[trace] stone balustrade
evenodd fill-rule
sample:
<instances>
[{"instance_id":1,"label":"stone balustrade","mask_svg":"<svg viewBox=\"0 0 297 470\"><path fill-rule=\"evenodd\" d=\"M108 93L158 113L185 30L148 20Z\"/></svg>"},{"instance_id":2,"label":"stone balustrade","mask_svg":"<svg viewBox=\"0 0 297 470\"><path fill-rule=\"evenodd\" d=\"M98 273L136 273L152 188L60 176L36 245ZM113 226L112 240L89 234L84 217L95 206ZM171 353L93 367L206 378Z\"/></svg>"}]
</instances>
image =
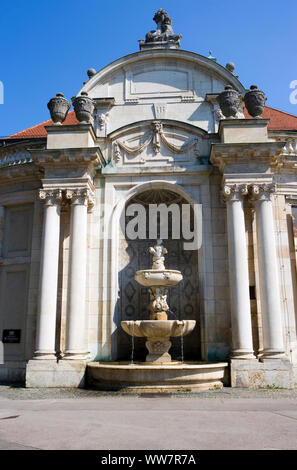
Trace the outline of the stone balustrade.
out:
<instances>
[{"instance_id":1,"label":"stone balustrade","mask_svg":"<svg viewBox=\"0 0 297 470\"><path fill-rule=\"evenodd\" d=\"M282 155L289 155L287 156L297 155L297 139L296 137L280 136L276 136L274 140L278 142L285 142L285 146L284 146L282 151Z\"/></svg>"}]
</instances>

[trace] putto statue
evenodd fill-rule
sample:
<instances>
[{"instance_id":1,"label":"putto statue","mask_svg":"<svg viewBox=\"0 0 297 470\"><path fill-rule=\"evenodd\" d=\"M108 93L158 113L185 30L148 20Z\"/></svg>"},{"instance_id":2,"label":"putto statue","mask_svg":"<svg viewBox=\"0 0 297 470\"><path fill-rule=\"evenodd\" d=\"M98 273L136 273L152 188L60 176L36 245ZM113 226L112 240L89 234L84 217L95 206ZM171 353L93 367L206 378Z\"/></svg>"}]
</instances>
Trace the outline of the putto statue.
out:
<instances>
[{"instance_id":1,"label":"putto statue","mask_svg":"<svg viewBox=\"0 0 297 470\"><path fill-rule=\"evenodd\" d=\"M163 313L162 318L167 319L167 312L169 309L169 307L167 303L167 299L168 289L165 287L157 287L153 288L149 289L150 298L150 302L149 309L151 313L150 319L158 319Z\"/></svg>"},{"instance_id":2,"label":"putto statue","mask_svg":"<svg viewBox=\"0 0 297 470\"><path fill-rule=\"evenodd\" d=\"M159 239L158 238L157 243L154 247L149 247L149 251L153 256L153 262L152 269L157 270L165 270L164 262L164 258L165 259L163 255L167 254L167 249L163 246L162 241L163 240Z\"/></svg>"},{"instance_id":3,"label":"putto statue","mask_svg":"<svg viewBox=\"0 0 297 470\"><path fill-rule=\"evenodd\" d=\"M157 29L151 31L146 34L145 40L140 40L140 49L147 48L161 47L172 48L180 48L180 40L182 36L179 34L174 34L171 24L172 24L172 20L164 9L159 9L155 15L153 19L157 25Z\"/></svg>"}]
</instances>

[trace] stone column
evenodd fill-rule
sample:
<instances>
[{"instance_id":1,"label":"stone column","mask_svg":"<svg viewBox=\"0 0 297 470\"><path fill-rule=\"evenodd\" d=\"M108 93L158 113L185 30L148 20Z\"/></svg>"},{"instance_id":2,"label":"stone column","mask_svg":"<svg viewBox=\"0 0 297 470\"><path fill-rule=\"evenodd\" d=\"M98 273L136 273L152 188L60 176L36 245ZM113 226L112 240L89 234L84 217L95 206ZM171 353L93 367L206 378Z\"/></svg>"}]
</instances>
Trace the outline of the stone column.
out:
<instances>
[{"instance_id":1,"label":"stone column","mask_svg":"<svg viewBox=\"0 0 297 470\"><path fill-rule=\"evenodd\" d=\"M44 203L44 212L42 242L39 290L36 342L36 350L34 355L34 359L56 359L55 345L56 325L57 292L58 278L59 249L60 229L60 206L62 198L62 194L61 190L39 190L39 197Z\"/></svg>"},{"instance_id":2,"label":"stone column","mask_svg":"<svg viewBox=\"0 0 297 470\"><path fill-rule=\"evenodd\" d=\"M243 201L243 196L247 194L247 185L226 185L223 189L223 193L225 197L227 206L228 244L229 266L229 276L231 300L232 340L232 359L254 359L253 349L250 302L249 287L248 262Z\"/></svg>"},{"instance_id":3,"label":"stone column","mask_svg":"<svg viewBox=\"0 0 297 470\"><path fill-rule=\"evenodd\" d=\"M66 190L66 198L71 200L70 248L69 261L68 294L66 332L66 345L64 359L85 360L87 355L86 340L86 277L87 255L87 217L88 203L91 192L87 189Z\"/></svg>"},{"instance_id":4,"label":"stone column","mask_svg":"<svg viewBox=\"0 0 297 470\"><path fill-rule=\"evenodd\" d=\"M271 197L271 193L275 191L274 185L252 185L252 192L255 204L257 237L257 250L259 265L259 281L260 299L263 327L263 354L262 358L275 358L284 357L283 327L282 326L280 292L278 274L278 268L275 237L275 232L273 218L273 210Z\"/></svg>"}]
</instances>

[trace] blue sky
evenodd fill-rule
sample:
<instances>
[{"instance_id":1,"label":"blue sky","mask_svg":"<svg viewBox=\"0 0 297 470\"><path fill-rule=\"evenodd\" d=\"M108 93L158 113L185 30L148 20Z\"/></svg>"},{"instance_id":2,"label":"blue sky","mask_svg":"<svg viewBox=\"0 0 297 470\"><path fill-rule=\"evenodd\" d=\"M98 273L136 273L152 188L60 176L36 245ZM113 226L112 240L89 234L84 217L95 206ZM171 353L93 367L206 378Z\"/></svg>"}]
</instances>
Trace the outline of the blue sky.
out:
<instances>
[{"instance_id":1,"label":"blue sky","mask_svg":"<svg viewBox=\"0 0 297 470\"><path fill-rule=\"evenodd\" d=\"M289 98L291 91L289 85L293 80L297 80L296 40L297 0L252 0L246 1L216 0L153 0L149 2L108 0L87 0L83 2L76 0L16 0L12 1L2 0L0 22L0 79L4 85L4 104L0 104L0 136L6 136L50 118L46 105L49 99L59 91L63 92L68 99L75 95L87 77L86 72L91 66L98 70L115 59L138 50L138 39L144 38L146 32L154 28L153 15L160 8L164 8L172 19L174 32L183 34L181 48L207 56L210 48L220 64L224 65L229 61L236 63L236 72L246 88L255 83L264 90L268 98L267 105L274 107L293 114L297 115L297 104L291 104Z\"/></svg>"}]
</instances>

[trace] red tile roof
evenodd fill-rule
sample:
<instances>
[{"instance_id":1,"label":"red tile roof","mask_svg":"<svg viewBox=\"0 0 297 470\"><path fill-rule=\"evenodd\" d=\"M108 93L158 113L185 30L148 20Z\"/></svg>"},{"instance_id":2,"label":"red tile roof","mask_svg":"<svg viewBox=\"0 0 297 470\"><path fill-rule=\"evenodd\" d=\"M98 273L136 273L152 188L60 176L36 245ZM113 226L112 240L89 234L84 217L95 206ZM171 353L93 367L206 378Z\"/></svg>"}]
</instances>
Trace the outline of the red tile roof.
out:
<instances>
[{"instance_id":1,"label":"red tile roof","mask_svg":"<svg viewBox=\"0 0 297 470\"><path fill-rule=\"evenodd\" d=\"M268 127L269 130L297 130L297 116L281 111L271 107L266 106L263 113L262 117L270 120ZM245 107L244 112L245 117L250 117Z\"/></svg>"},{"instance_id":2,"label":"red tile roof","mask_svg":"<svg viewBox=\"0 0 297 470\"><path fill-rule=\"evenodd\" d=\"M43 122L32 127L26 129L17 133L11 135L5 138L5 140L12 139L28 139L41 138L45 138L47 137L47 133L45 127L45 126L49 126L53 124L53 120L48 120ZM68 113L68 114L64 122L63 121L63 125L77 124L78 122L75 115L74 110L73 110Z\"/></svg>"},{"instance_id":3,"label":"red tile roof","mask_svg":"<svg viewBox=\"0 0 297 470\"><path fill-rule=\"evenodd\" d=\"M263 114L263 118L269 118L270 120L268 127L269 130L297 130L297 116L266 106ZM47 134L45 127L53 124L52 120L48 120L41 123L17 133L11 135L5 138L5 140L12 139L27 139L42 138L46 138ZM68 114L66 119L63 124L75 124L78 122L76 118L73 110L68 113ZM244 113L247 118L250 117L245 108Z\"/></svg>"}]
</instances>

